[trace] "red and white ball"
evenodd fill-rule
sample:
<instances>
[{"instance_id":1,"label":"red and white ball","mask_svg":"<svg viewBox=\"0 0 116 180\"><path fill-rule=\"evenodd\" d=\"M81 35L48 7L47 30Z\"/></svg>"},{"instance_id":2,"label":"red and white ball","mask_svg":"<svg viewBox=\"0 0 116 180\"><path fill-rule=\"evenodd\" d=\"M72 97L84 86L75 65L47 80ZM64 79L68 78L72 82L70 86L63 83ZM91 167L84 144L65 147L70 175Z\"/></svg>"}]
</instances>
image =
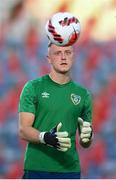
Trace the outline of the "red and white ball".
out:
<instances>
[{"instance_id":1,"label":"red and white ball","mask_svg":"<svg viewBox=\"0 0 116 180\"><path fill-rule=\"evenodd\" d=\"M66 12L60 12L55 14L47 21L45 28L48 39L54 44L58 46L68 46L72 45L78 40L80 33L80 23L78 19L70 13Z\"/></svg>"}]
</instances>

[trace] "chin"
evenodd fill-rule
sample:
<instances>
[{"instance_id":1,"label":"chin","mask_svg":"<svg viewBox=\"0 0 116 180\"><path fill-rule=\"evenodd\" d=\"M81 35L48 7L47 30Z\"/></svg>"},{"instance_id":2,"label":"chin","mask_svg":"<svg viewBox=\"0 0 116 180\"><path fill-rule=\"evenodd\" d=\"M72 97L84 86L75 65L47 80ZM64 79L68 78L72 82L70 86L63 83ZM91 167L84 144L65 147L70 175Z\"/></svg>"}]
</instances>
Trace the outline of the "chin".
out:
<instances>
[{"instance_id":1,"label":"chin","mask_svg":"<svg viewBox=\"0 0 116 180\"><path fill-rule=\"evenodd\" d=\"M66 74L70 71L64 70L60 70L59 73L64 74Z\"/></svg>"},{"instance_id":2,"label":"chin","mask_svg":"<svg viewBox=\"0 0 116 180\"><path fill-rule=\"evenodd\" d=\"M55 68L54 70L59 73L61 74L65 74L69 73L70 69L69 69L63 68L65 69L61 68L63 69L57 68L59 69Z\"/></svg>"}]
</instances>

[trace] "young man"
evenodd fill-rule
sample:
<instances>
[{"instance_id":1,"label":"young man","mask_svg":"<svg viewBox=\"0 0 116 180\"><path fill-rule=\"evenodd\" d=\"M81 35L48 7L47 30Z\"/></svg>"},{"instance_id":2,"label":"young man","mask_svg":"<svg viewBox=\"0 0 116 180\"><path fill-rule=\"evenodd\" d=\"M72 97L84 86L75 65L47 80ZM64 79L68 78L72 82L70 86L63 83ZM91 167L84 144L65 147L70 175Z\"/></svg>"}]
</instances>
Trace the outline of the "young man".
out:
<instances>
[{"instance_id":1,"label":"young man","mask_svg":"<svg viewBox=\"0 0 116 180\"><path fill-rule=\"evenodd\" d=\"M45 179L80 179L80 167L79 158L78 154L76 150L76 141L75 143L76 130L79 129L80 140L80 144L84 147L88 147L91 143L92 136L91 119L92 110L91 97L90 93L84 88L79 85L72 80L70 75L70 71L74 61L74 54L72 46L62 47L57 46L53 44L50 44L48 50L48 61L51 65L51 70L50 74L34 80L27 82L23 89L20 97L19 108L19 131L20 137L28 142L25 154L24 165L24 174L23 178L32 179L36 178Z\"/></svg>"}]
</instances>

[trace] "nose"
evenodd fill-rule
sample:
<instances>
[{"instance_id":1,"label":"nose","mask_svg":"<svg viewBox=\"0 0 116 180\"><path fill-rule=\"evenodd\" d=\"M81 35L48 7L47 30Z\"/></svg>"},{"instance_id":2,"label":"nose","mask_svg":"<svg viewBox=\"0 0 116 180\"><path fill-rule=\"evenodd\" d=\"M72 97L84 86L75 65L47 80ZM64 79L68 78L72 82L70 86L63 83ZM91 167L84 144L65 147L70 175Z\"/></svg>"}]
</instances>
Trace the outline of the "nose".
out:
<instances>
[{"instance_id":1,"label":"nose","mask_svg":"<svg viewBox=\"0 0 116 180\"><path fill-rule=\"evenodd\" d=\"M67 59L66 58L65 52L64 54L62 51L61 58L63 60Z\"/></svg>"}]
</instances>

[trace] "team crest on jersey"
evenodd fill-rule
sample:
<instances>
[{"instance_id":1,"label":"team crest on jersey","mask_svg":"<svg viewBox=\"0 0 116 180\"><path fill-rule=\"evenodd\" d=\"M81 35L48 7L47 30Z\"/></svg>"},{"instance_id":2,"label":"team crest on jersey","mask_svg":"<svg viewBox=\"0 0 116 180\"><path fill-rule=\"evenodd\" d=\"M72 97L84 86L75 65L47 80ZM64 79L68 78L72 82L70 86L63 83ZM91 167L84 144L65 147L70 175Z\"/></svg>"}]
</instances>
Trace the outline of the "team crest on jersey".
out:
<instances>
[{"instance_id":1,"label":"team crest on jersey","mask_svg":"<svg viewBox=\"0 0 116 180\"><path fill-rule=\"evenodd\" d=\"M75 94L71 94L71 99L74 105L78 105L80 103L81 99L81 97L80 96Z\"/></svg>"},{"instance_id":2,"label":"team crest on jersey","mask_svg":"<svg viewBox=\"0 0 116 180\"><path fill-rule=\"evenodd\" d=\"M44 93L41 93L43 99L44 98L49 98L50 94L46 92L42 92Z\"/></svg>"}]
</instances>

